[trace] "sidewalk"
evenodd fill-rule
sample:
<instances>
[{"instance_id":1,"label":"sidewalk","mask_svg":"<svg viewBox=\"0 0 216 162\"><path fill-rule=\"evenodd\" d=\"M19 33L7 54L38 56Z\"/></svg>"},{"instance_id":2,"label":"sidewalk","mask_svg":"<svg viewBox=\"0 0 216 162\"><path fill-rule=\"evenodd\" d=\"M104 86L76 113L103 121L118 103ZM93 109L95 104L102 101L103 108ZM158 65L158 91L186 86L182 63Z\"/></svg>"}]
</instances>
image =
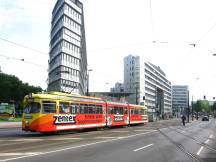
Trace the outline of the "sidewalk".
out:
<instances>
[{"instance_id":1,"label":"sidewalk","mask_svg":"<svg viewBox=\"0 0 216 162\"><path fill-rule=\"evenodd\" d=\"M0 122L0 129L14 128L21 128L22 127L22 123L20 122Z\"/></svg>"}]
</instances>

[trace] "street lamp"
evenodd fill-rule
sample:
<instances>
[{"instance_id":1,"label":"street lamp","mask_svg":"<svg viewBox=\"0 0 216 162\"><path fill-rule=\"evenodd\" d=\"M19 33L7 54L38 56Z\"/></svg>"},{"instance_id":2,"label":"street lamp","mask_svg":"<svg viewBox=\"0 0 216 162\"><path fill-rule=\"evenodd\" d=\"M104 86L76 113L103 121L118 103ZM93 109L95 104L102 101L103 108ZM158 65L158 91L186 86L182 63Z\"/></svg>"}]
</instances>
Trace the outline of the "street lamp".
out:
<instances>
[{"instance_id":1,"label":"street lamp","mask_svg":"<svg viewBox=\"0 0 216 162\"><path fill-rule=\"evenodd\" d=\"M89 69L87 73L87 91L86 95L89 96L89 72L94 70L90 69Z\"/></svg>"}]
</instances>

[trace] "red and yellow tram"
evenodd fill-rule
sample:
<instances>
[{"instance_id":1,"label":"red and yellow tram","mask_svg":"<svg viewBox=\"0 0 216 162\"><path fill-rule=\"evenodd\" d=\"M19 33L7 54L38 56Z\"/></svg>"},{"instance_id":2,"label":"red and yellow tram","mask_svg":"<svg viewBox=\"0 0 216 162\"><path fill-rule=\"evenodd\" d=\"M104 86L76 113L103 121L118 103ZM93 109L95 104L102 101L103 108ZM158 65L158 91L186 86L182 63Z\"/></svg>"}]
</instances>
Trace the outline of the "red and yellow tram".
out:
<instances>
[{"instance_id":1,"label":"red and yellow tram","mask_svg":"<svg viewBox=\"0 0 216 162\"><path fill-rule=\"evenodd\" d=\"M100 98L71 94L56 92L49 92L51 93L33 94L25 96L24 101L24 109L22 123L22 129L26 131L45 132L56 132L66 130L71 130L89 128L97 128L118 126L122 126L132 124L148 123L147 108L144 106L127 104L123 103L109 102L104 101Z\"/></svg>"}]
</instances>

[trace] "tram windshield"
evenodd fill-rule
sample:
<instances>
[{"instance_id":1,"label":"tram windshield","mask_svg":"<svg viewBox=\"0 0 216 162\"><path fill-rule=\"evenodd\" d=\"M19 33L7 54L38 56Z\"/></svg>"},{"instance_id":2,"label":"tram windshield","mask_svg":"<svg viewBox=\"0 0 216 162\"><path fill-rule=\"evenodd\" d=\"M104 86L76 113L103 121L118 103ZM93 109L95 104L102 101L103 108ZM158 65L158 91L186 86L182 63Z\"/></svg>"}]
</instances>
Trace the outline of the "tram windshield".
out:
<instances>
[{"instance_id":1,"label":"tram windshield","mask_svg":"<svg viewBox=\"0 0 216 162\"><path fill-rule=\"evenodd\" d=\"M35 113L40 113L41 107L40 103L32 102L31 102L27 104L24 109L24 113L28 114Z\"/></svg>"}]
</instances>

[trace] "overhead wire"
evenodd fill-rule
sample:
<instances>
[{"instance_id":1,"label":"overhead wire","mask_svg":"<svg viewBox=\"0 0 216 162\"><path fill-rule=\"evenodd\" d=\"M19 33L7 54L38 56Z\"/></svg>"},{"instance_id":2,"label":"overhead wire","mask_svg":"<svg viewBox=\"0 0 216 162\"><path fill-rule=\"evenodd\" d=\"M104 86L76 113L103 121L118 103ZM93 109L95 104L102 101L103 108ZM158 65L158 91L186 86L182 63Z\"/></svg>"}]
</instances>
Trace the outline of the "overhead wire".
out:
<instances>
[{"instance_id":1,"label":"overhead wire","mask_svg":"<svg viewBox=\"0 0 216 162\"><path fill-rule=\"evenodd\" d=\"M17 46L30 50L32 50L33 51L44 55L48 55L48 53L43 52L39 50L33 48L20 44L13 41L11 41L7 39L0 37L0 40L4 41Z\"/></svg>"},{"instance_id":2,"label":"overhead wire","mask_svg":"<svg viewBox=\"0 0 216 162\"><path fill-rule=\"evenodd\" d=\"M8 59L19 61L21 61L25 63L31 64L41 68L46 68L46 69L48 68L42 65L37 64L32 62L27 61L23 58L19 59L20 58L11 57L1 54L0 55L0 56L5 58Z\"/></svg>"}]
</instances>

